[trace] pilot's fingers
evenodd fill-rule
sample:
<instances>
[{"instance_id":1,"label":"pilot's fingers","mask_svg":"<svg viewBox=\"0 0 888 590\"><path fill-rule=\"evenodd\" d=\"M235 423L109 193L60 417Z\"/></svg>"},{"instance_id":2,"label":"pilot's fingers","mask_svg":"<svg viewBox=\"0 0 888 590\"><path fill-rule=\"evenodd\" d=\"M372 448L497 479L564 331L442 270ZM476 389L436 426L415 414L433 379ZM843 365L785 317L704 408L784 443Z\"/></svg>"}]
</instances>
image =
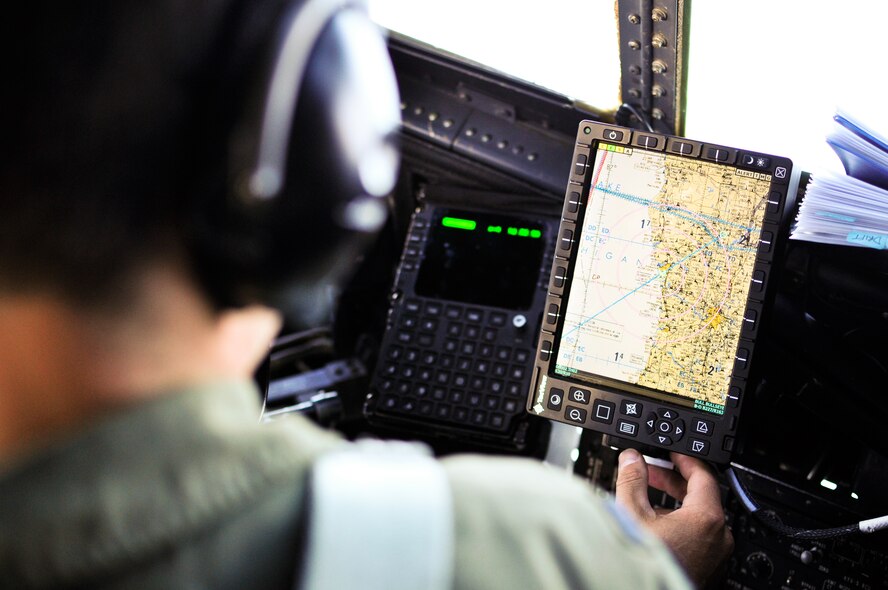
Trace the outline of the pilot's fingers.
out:
<instances>
[{"instance_id":1,"label":"pilot's fingers","mask_svg":"<svg viewBox=\"0 0 888 590\"><path fill-rule=\"evenodd\" d=\"M671 457L682 476L687 482L687 492L682 504L722 512L720 488L713 472L704 462L696 458L676 453L672 453Z\"/></svg>"},{"instance_id":2,"label":"pilot's fingers","mask_svg":"<svg viewBox=\"0 0 888 590\"><path fill-rule=\"evenodd\" d=\"M618 504L642 521L652 520L656 516L648 497L648 467L640 453L633 449L628 449L620 453L615 495Z\"/></svg>"},{"instance_id":3,"label":"pilot's fingers","mask_svg":"<svg viewBox=\"0 0 888 590\"><path fill-rule=\"evenodd\" d=\"M673 470L651 465L648 470L649 485L654 488L667 494L680 502L684 501L687 491L687 482L681 474Z\"/></svg>"}]
</instances>

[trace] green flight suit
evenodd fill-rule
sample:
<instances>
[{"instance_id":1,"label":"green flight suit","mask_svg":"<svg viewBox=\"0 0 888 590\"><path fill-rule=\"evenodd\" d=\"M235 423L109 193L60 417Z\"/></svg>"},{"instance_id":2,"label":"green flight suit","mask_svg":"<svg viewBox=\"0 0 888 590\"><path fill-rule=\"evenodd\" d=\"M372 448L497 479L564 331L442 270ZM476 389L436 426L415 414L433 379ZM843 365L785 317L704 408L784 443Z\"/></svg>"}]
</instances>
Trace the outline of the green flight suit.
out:
<instances>
[{"instance_id":1,"label":"green flight suit","mask_svg":"<svg viewBox=\"0 0 888 590\"><path fill-rule=\"evenodd\" d=\"M220 383L163 395L104 417L81 432L64 437L15 463L0 466L0 588L61 587L92 588L291 589L300 564L307 478L314 458L346 442L298 417L259 425L258 395L249 383ZM454 588L651 589L686 588L690 585L666 549L615 511L611 502L582 481L531 460L464 456L442 461L452 488L455 519Z\"/></svg>"}]
</instances>

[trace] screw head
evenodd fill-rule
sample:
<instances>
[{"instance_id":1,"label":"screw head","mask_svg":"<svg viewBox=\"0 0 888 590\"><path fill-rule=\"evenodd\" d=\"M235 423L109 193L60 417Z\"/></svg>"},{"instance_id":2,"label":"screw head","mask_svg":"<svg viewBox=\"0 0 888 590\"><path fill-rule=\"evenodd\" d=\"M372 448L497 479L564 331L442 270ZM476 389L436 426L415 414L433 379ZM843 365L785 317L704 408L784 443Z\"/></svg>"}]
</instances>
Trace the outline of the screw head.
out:
<instances>
[{"instance_id":1,"label":"screw head","mask_svg":"<svg viewBox=\"0 0 888 590\"><path fill-rule=\"evenodd\" d=\"M639 15L637 14L632 14L628 15L628 21L632 24L639 24L641 19Z\"/></svg>"},{"instance_id":2,"label":"screw head","mask_svg":"<svg viewBox=\"0 0 888 590\"><path fill-rule=\"evenodd\" d=\"M666 21L668 16L666 9L662 7L657 7L652 10L652 20L657 21Z\"/></svg>"},{"instance_id":3,"label":"screw head","mask_svg":"<svg viewBox=\"0 0 888 590\"><path fill-rule=\"evenodd\" d=\"M633 50L637 50L640 49L640 42L636 40L630 40L628 43L629 48Z\"/></svg>"}]
</instances>

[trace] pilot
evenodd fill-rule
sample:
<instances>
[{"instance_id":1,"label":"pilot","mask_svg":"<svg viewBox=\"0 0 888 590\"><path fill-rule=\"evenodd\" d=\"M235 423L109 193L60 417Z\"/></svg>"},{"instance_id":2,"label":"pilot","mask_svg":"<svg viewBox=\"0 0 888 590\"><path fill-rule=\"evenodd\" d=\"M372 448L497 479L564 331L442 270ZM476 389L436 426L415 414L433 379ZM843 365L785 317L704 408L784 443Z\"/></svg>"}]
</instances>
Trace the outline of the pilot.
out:
<instances>
[{"instance_id":1,"label":"pilot","mask_svg":"<svg viewBox=\"0 0 888 590\"><path fill-rule=\"evenodd\" d=\"M315 20L311 52L360 60L383 51L366 37L367 23L355 2L286 2L278 0L191 2L185 0L46 3L15 2L4 16L0 40L7 63L2 92L0 203L0 588L149 588L682 588L706 583L733 548L714 477L702 461L675 454L676 472L648 465L636 450L622 453L615 501L580 480L530 460L466 456L436 461L417 452L370 450L348 459L356 446L296 416L261 426L253 373L282 322L251 281L252 247L235 248L229 262L206 263L214 248L194 245L209 223L200 216L215 206L206 193L227 191L243 143L227 148L240 125L214 125L234 113L229 104L252 99L251 73L268 39L292 39L296 58L282 72L300 71L308 25L281 28L280 22L308 10ZM314 187L314 200L291 223L325 228L323 178L349 175L330 159L346 160L368 195L388 187L380 167L390 166L390 154L383 148L367 164L362 155L335 156L361 135L322 133L311 125L340 124L344 113L325 119L324 110L361 109L386 98L384 74L362 82L360 72L320 58L322 76L302 82L302 91L322 98L299 98L294 135L307 144L286 183ZM329 267L328 251L344 257L353 250L312 246L293 231L287 258ZM374 216L372 202L355 198L330 205L335 223L354 226ZM253 176L246 196L276 195L283 173L272 166ZM648 500L649 484L683 502L675 511L654 510ZM237 207L205 216L221 223L217 239L243 222ZM281 130L292 113L284 107L263 129ZM294 291L306 317L314 290ZM356 76L360 96L338 96L352 87L338 80ZM404 470L387 456L409 456ZM263 231L279 229L259 218ZM230 269L236 284L224 289Z\"/></svg>"}]
</instances>

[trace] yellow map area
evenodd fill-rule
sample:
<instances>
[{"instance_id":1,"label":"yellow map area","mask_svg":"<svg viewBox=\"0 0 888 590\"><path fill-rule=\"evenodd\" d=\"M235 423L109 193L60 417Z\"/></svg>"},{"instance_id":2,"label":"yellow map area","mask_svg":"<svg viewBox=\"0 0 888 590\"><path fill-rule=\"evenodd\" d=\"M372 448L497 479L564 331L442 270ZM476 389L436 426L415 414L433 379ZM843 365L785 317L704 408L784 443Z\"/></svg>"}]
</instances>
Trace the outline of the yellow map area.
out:
<instances>
[{"instance_id":1,"label":"yellow map area","mask_svg":"<svg viewBox=\"0 0 888 590\"><path fill-rule=\"evenodd\" d=\"M578 245L579 251L565 317L557 365L569 372L581 371L684 396L706 404L723 405L737 346L771 176L708 162L645 150L601 144L594 163L592 187Z\"/></svg>"}]
</instances>

